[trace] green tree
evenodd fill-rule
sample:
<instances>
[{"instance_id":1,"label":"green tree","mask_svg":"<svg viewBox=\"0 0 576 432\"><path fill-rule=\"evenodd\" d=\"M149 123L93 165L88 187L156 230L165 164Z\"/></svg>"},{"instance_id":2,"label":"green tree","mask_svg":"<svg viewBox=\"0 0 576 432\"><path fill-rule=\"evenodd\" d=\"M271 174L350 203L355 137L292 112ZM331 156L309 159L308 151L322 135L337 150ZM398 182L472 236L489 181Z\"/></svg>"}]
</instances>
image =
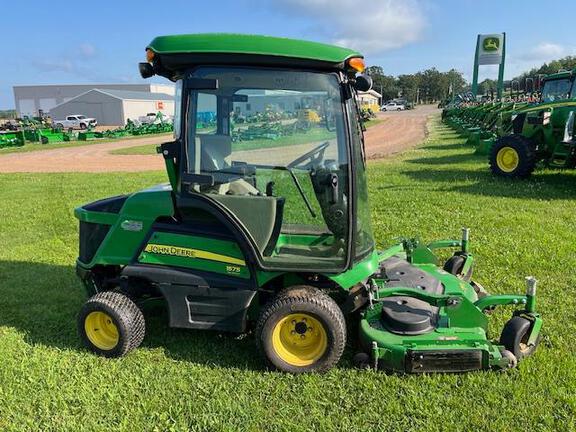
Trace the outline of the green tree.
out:
<instances>
[{"instance_id":1,"label":"green tree","mask_svg":"<svg viewBox=\"0 0 576 432\"><path fill-rule=\"evenodd\" d=\"M366 69L366 73L372 78L373 82L373 89L382 95L382 102L395 98L398 94L398 88L396 84L396 79L392 76L385 75L382 67L378 66L371 66Z\"/></svg>"}]
</instances>

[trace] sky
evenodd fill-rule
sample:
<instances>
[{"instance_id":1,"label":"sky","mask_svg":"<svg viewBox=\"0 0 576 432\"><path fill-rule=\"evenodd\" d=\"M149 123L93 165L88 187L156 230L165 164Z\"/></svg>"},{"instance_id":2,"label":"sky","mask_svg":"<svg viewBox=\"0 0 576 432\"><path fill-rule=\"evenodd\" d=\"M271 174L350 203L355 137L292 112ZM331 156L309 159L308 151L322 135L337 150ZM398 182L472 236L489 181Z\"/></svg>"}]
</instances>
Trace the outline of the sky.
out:
<instances>
[{"instance_id":1,"label":"sky","mask_svg":"<svg viewBox=\"0 0 576 432\"><path fill-rule=\"evenodd\" d=\"M576 2L572 0L555 0L553 12L546 12L546 2L532 0L243 0L133 1L129 0L53 1L49 4L35 0L3 3L2 16L11 18L2 20L0 35L3 42L0 69L0 109L14 108L12 85L83 83L141 83L136 64L144 59L146 46L156 35L191 33L222 32L260 34L298 38L342 45L357 49L365 55L367 64L382 66L386 74L393 75L416 72L431 67L444 71L454 68L464 73L467 80L471 79L476 36L480 33L507 33L507 56L505 77L509 79L525 70L553 59L576 54L576 44L571 23L576 15ZM496 78L497 72L493 66L481 67L480 78Z\"/></svg>"}]
</instances>

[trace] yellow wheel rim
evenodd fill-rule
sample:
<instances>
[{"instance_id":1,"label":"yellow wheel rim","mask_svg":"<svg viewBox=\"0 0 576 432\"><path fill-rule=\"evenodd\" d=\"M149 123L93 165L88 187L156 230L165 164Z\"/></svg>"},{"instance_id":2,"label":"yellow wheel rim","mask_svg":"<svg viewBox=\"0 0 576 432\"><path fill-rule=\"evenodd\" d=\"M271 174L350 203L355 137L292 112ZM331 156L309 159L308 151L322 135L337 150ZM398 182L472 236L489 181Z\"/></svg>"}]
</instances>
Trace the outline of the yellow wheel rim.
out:
<instances>
[{"instance_id":1,"label":"yellow wheel rim","mask_svg":"<svg viewBox=\"0 0 576 432\"><path fill-rule=\"evenodd\" d=\"M85 319L84 326L87 337L93 345L102 350L111 350L119 343L119 332L111 317L106 313L99 311L94 311L87 315Z\"/></svg>"},{"instance_id":2,"label":"yellow wheel rim","mask_svg":"<svg viewBox=\"0 0 576 432\"><path fill-rule=\"evenodd\" d=\"M310 365L316 362L323 356L327 349L328 341L326 330L320 321L309 314L301 313L294 313L286 316L277 323L273 329L272 338L273 349L282 360L291 365L301 367Z\"/></svg>"},{"instance_id":3,"label":"yellow wheel rim","mask_svg":"<svg viewBox=\"0 0 576 432\"><path fill-rule=\"evenodd\" d=\"M519 163L519 157L518 152L514 149L510 147L503 147L498 151L496 159L497 164L500 170L508 173L514 171L518 167Z\"/></svg>"}]
</instances>

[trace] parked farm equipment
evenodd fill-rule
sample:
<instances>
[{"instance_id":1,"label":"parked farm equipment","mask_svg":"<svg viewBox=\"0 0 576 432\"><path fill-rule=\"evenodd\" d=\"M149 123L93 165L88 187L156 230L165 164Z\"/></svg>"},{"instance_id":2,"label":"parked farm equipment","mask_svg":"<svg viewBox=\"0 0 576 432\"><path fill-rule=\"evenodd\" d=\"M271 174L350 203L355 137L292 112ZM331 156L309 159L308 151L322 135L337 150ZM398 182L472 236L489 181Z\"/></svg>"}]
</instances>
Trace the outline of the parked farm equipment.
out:
<instances>
[{"instance_id":1,"label":"parked farm equipment","mask_svg":"<svg viewBox=\"0 0 576 432\"><path fill-rule=\"evenodd\" d=\"M489 156L489 162L492 172L497 176L526 178L530 175L538 163L557 168L576 168L576 150L573 138L573 121L576 109L576 89L575 82L576 70L549 75L544 78L541 96L536 100L530 95L521 96L512 101L499 101L482 103L465 101L447 106L443 113L443 120L467 139L467 143L476 147L476 153Z\"/></svg>"},{"instance_id":2,"label":"parked farm equipment","mask_svg":"<svg viewBox=\"0 0 576 432\"><path fill-rule=\"evenodd\" d=\"M0 131L0 148L14 146L23 146L26 142L33 143L47 144L56 142L83 141L101 139L112 139L133 136L163 133L167 133L173 130L172 122L165 116L159 112L153 122L140 124L142 123L128 119L126 126L112 130L102 131L95 131L91 126L79 132L75 132L70 128L67 130L57 127L51 127L52 122L47 119L41 118L27 118L19 119L11 123L10 131Z\"/></svg>"}]
</instances>

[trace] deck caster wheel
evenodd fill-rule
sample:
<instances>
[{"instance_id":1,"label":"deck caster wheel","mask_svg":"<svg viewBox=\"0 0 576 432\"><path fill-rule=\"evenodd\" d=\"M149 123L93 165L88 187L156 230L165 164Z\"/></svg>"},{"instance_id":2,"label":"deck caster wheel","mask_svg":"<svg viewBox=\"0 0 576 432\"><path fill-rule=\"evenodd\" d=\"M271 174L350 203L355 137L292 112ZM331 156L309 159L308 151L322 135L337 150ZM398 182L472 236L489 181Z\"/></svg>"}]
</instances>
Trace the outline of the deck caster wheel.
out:
<instances>
[{"instance_id":1,"label":"deck caster wheel","mask_svg":"<svg viewBox=\"0 0 576 432\"><path fill-rule=\"evenodd\" d=\"M534 345L532 346L527 345L531 323L528 319L518 316L514 316L504 326L500 339L500 344L504 346L509 351L520 361L525 358L533 354L539 344L540 338L539 336Z\"/></svg>"},{"instance_id":2,"label":"deck caster wheel","mask_svg":"<svg viewBox=\"0 0 576 432\"><path fill-rule=\"evenodd\" d=\"M257 346L266 359L268 364L279 370L290 373L323 372L328 370L337 364L344 350L346 339L346 328L343 313L333 299L318 289L310 286L295 286L281 292L267 305L263 309L257 324L255 333Z\"/></svg>"},{"instance_id":3,"label":"deck caster wheel","mask_svg":"<svg viewBox=\"0 0 576 432\"><path fill-rule=\"evenodd\" d=\"M470 281L472 276L473 270L471 266L466 274L467 275L462 275L462 273L466 260L465 256L458 255L454 255L447 260L443 267L445 271L452 274L456 276L462 276L462 279L466 281Z\"/></svg>"},{"instance_id":4,"label":"deck caster wheel","mask_svg":"<svg viewBox=\"0 0 576 432\"><path fill-rule=\"evenodd\" d=\"M362 352L358 352L360 353L355 354L352 360L355 367L359 369L363 369L366 370L371 368L371 360L370 356L366 353Z\"/></svg>"},{"instance_id":5,"label":"deck caster wheel","mask_svg":"<svg viewBox=\"0 0 576 432\"><path fill-rule=\"evenodd\" d=\"M116 292L100 292L89 299L82 308L78 316L78 330L81 337L88 348L97 354L107 357L121 357L140 345L145 335L145 322L142 312L130 298L123 294Z\"/></svg>"}]
</instances>

